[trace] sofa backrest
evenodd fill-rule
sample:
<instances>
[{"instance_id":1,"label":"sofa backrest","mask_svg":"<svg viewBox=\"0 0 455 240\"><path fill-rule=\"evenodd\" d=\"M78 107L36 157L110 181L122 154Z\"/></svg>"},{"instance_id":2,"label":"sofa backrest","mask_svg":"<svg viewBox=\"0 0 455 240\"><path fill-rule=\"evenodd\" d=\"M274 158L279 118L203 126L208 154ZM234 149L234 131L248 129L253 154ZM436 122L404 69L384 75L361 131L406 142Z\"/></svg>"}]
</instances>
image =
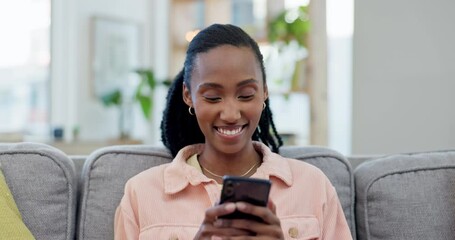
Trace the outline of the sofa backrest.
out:
<instances>
[{"instance_id":1,"label":"sofa backrest","mask_svg":"<svg viewBox=\"0 0 455 240\"><path fill-rule=\"evenodd\" d=\"M97 151L90 155L85 162L81 176L81 197L79 205L79 223L77 231L78 239L91 239L89 240L113 239L114 234L113 230L115 210L118 205L123 194L125 184L128 179L137 174L151 167L172 161L171 156L166 149L160 147L142 146L116 146L104 148ZM335 186L352 232L355 233L354 212L354 196L353 175L350 165L342 155L334 151L320 147L283 147L280 152L283 156L295 158L305 161L318 167L325 173Z\"/></svg>"},{"instance_id":2,"label":"sofa backrest","mask_svg":"<svg viewBox=\"0 0 455 240\"><path fill-rule=\"evenodd\" d=\"M356 193L356 210L357 240L389 240L398 239L402 240L437 239L443 240L455 239L455 151L441 151L436 152L394 155L366 162L358 166L355 171Z\"/></svg>"},{"instance_id":3,"label":"sofa backrest","mask_svg":"<svg viewBox=\"0 0 455 240\"><path fill-rule=\"evenodd\" d=\"M33 143L16 143L12 144L4 143L0 143L0 163L7 183L12 193L25 224L33 234L37 240L74 240L76 219L76 177L73 162L62 152L52 147L43 144Z\"/></svg>"}]
</instances>

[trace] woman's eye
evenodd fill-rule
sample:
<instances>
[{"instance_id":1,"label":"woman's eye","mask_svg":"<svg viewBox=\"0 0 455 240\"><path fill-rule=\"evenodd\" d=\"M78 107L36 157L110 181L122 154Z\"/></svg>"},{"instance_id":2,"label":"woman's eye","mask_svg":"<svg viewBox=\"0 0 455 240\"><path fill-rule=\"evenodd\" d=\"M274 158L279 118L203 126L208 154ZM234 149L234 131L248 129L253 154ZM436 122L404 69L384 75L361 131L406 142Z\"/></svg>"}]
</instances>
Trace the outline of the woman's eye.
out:
<instances>
[{"instance_id":1,"label":"woman's eye","mask_svg":"<svg viewBox=\"0 0 455 240\"><path fill-rule=\"evenodd\" d=\"M239 99L244 100L248 100L253 98L254 96L254 94L250 95L243 95L239 96Z\"/></svg>"},{"instance_id":2,"label":"woman's eye","mask_svg":"<svg viewBox=\"0 0 455 240\"><path fill-rule=\"evenodd\" d=\"M217 102L221 101L221 98L219 97L204 97L204 99L210 102Z\"/></svg>"}]
</instances>

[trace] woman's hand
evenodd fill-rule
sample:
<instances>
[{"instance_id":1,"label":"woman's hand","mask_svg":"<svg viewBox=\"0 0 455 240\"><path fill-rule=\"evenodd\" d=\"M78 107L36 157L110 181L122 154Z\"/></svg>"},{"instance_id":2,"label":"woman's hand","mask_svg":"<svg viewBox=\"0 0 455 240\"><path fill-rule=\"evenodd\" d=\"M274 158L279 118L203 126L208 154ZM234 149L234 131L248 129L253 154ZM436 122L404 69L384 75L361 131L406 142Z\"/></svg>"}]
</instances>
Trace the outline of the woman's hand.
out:
<instances>
[{"instance_id":1,"label":"woman's hand","mask_svg":"<svg viewBox=\"0 0 455 240\"><path fill-rule=\"evenodd\" d=\"M246 239L284 239L283 233L280 225L280 221L276 215L275 206L270 200L268 207L262 207L243 202L233 203L229 203L213 207L207 210L204 220L195 239L245 239L244 236L250 236ZM259 222L245 219L223 219L218 217L224 215L234 212L236 210L257 216L263 220L263 222Z\"/></svg>"},{"instance_id":2,"label":"woman's hand","mask_svg":"<svg viewBox=\"0 0 455 240\"><path fill-rule=\"evenodd\" d=\"M207 239L212 239L212 236L246 236L250 233L245 230L228 227L220 227L214 225L217 220L220 216L228 214L234 212L236 209L236 203L224 203L226 204L217 205L206 210L204 219L199 229L199 230L194 239L200 239L198 240Z\"/></svg>"}]
</instances>

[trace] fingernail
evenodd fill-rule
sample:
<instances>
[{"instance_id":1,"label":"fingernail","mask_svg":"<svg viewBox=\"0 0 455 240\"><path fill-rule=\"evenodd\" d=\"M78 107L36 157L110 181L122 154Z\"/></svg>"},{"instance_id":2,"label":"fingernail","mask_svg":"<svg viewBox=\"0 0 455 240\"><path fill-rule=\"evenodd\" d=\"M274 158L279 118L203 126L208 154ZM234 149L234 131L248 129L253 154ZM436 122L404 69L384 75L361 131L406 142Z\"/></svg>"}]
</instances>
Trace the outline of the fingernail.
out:
<instances>
[{"instance_id":1,"label":"fingernail","mask_svg":"<svg viewBox=\"0 0 455 240\"><path fill-rule=\"evenodd\" d=\"M242 209L240 210L246 209L246 205L244 203L240 202L239 202L237 203L236 204L236 208L238 209Z\"/></svg>"},{"instance_id":2,"label":"fingernail","mask_svg":"<svg viewBox=\"0 0 455 240\"><path fill-rule=\"evenodd\" d=\"M225 210L232 211L236 209L236 204L232 203L228 203L227 205L226 203Z\"/></svg>"},{"instance_id":3,"label":"fingernail","mask_svg":"<svg viewBox=\"0 0 455 240\"><path fill-rule=\"evenodd\" d=\"M211 239L214 240L222 240L222 238L218 236L212 236Z\"/></svg>"}]
</instances>

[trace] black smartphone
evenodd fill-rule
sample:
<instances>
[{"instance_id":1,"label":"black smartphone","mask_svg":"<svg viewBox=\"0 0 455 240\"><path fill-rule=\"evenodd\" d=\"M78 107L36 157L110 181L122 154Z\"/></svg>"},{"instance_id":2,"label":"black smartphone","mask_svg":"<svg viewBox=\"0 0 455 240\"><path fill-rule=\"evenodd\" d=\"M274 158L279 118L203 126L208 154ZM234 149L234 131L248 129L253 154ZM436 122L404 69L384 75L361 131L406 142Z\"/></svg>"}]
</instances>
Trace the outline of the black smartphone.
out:
<instances>
[{"instance_id":1,"label":"black smartphone","mask_svg":"<svg viewBox=\"0 0 455 240\"><path fill-rule=\"evenodd\" d=\"M228 176L223 176L223 183L220 201L220 204L228 202L238 202L240 201L249 203L254 205L261 206L267 206L269 194L271 186L271 182L269 180L261 179L240 177ZM234 219L250 219L258 221L263 221L260 218L255 216L238 211L236 211L230 214L221 216L219 218Z\"/></svg>"}]
</instances>

